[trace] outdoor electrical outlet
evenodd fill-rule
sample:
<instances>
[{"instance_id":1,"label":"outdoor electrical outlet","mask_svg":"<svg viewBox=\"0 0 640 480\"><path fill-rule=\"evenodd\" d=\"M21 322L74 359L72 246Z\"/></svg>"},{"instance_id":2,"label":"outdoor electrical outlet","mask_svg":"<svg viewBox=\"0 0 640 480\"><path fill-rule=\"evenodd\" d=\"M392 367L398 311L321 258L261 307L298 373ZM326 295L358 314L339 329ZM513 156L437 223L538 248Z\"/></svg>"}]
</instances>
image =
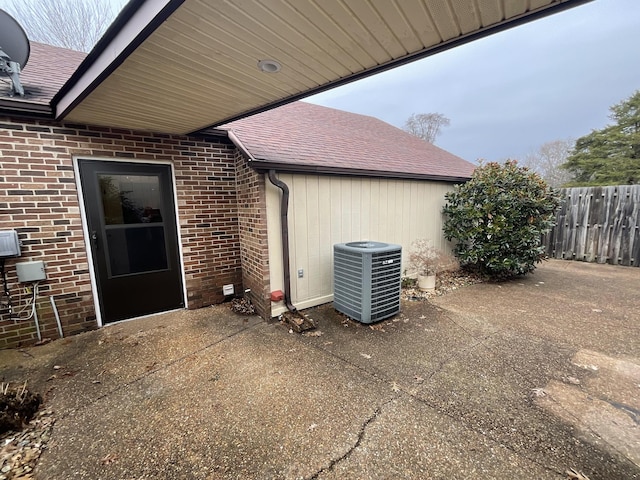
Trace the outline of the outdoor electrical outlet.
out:
<instances>
[{"instance_id":1,"label":"outdoor electrical outlet","mask_svg":"<svg viewBox=\"0 0 640 480\"><path fill-rule=\"evenodd\" d=\"M228 284L223 286L223 294L226 296L235 294L234 293L234 285L232 284Z\"/></svg>"},{"instance_id":2,"label":"outdoor electrical outlet","mask_svg":"<svg viewBox=\"0 0 640 480\"><path fill-rule=\"evenodd\" d=\"M304 270L302 269L298 269L298 278L303 278L304 276Z\"/></svg>"}]
</instances>

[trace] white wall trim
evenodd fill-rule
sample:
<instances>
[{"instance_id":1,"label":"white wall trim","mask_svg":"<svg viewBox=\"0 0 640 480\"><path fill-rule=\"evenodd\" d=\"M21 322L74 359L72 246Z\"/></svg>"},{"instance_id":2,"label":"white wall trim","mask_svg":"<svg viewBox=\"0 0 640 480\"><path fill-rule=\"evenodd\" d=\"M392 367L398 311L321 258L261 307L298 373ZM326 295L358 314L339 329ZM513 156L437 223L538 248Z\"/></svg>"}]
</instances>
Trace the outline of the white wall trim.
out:
<instances>
[{"instance_id":1,"label":"white wall trim","mask_svg":"<svg viewBox=\"0 0 640 480\"><path fill-rule=\"evenodd\" d=\"M80 176L78 159L91 159L91 157L77 156L72 157L74 173L78 195L79 205L83 235L85 243L85 250L87 258L91 287L96 315L96 319L98 327L103 327L102 314L99 302L96 274L94 267L93 254L91 247L91 242L87 219L87 215L84 202L84 193Z\"/></svg>"},{"instance_id":2,"label":"white wall trim","mask_svg":"<svg viewBox=\"0 0 640 480\"><path fill-rule=\"evenodd\" d=\"M331 295L322 296L298 303L295 305L296 309L300 310L309 308L328 303L333 301L334 297L332 293ZM280 302L276 303L272 303L272 318L278 317L280 315L288 311L287 307Z\"/></svg>"}]
</instances>

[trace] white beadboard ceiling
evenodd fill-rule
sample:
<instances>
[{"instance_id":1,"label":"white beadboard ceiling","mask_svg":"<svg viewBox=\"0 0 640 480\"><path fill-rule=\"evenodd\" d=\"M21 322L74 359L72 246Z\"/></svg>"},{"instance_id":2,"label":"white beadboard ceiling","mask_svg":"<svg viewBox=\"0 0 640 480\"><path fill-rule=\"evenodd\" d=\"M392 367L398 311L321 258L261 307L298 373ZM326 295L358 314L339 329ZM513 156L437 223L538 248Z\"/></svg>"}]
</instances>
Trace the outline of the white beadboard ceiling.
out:
<instances>
[{"instance_id":1,"label":"white beadboard ceiling","mask_svg":"<svg viewBox=\"0 0 640 480\"><path fill-rule=\"evenodd\" d=\"M580 4L581 0L185 0L128 55L116 56L105 47L103 55L86 74L75 79L75 87L63 97L57 113L67 121L169 133L187 133L218 124L328 88L459 44L472 39L557 10ZM121 30L141 29L146 21L141 10L172 4L172 0L148 0ZM274 59L283 66L280 72L271 74L258 71L257 62L264 59ZM96 80L95 68L106 68L116 60L119 65L101 81ZM116 37L112 42L115 50L124 39Z\"/></svg>"}]
</instances>

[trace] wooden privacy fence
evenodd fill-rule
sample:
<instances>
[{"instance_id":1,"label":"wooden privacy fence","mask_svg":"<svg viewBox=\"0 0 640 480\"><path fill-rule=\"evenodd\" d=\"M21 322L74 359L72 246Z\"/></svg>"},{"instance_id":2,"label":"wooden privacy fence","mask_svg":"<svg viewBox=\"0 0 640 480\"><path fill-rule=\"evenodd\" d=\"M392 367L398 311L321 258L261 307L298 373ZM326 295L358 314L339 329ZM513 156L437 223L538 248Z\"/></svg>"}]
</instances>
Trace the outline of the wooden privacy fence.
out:
<instances>
[{"instance_id":1,"label":"wooden privacy fence","mask_svg":"<svg viewBox=\"0 0 640 480\"><path fill-rule=\"evenodd\" d=\"M640 266L640 185L625 186L595 187L582 187L562 189L566 199L557 214L556 225L543 239L547 254L550 258L570 259L590 262L605 263L633 266Z\"/></svg>"}]
</instances>

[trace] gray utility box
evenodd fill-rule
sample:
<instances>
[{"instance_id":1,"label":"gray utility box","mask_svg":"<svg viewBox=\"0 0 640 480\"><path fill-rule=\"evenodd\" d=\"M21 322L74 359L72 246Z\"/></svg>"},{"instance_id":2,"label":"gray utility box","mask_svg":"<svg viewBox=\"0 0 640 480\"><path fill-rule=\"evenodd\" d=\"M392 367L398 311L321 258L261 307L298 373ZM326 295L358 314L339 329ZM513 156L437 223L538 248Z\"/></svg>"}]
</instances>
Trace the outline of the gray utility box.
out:
<instances>
[{"instance_id":1,"label":"gray utility box","mask_svg":"<svg viewBox=\"0 0 640 480\"><path fill-rule=\"evenodd\" d=\"M16 230L0 230L0 258L15 257L19 257L21 253L20 248L20 244L18 234Z\"/></svg>"},{"instance_id":2,"label":"gray utility box","mask_svg":"<svg viewBox=\"0 0 640 480\"><path fill-rule=\"evenodd\" d=\"M401 246L399 245L368 241L334 244L334 309L350 317L363 323L372 323L390 317L400 312L401 283Z\"/></svg>"},{"instance_id":3,"label":"gray utility box","mask_svg":"<svg viewBox=\"0 0 640 480\"><path fill-rule=\"evenodd\" d=\"M46 280L45 266L43 261L30 261L26 262L16 263L16 271L18 278L19 282L35 282L39 281Z\"/></svg>"}]
</instances>

